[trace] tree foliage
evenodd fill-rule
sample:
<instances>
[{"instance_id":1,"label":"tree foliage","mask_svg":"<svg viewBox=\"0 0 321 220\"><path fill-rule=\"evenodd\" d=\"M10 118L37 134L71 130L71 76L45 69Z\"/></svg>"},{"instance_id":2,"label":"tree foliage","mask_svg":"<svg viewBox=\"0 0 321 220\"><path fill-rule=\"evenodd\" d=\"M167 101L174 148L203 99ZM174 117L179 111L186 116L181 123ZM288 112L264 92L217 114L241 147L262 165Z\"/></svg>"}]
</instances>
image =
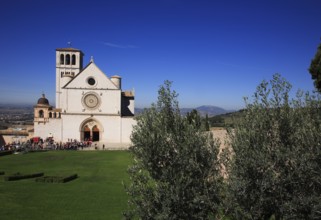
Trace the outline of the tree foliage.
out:
<instances>
[{"instance_id":1,"label":"tree foliage","mask_svg":"<svg viewBox=\"0 0 321 220\"><path fill-rule=\"evenodd\" d=\"M208 116L208 114L206 114L204 121L204 130L206 131L210 131L210 124Z\"/></svg>"},{"instance_id":2,"label":"tree foliage","mask_svg":"<svg viewBox=\"0 0 321 220\"><path fill-rule=\"evenodd\" d=\"M210 131L210 126L208 116L208 114L205 115L205 118L202 118L196 109L194 109L190 112L187 112L186 117L187 120L189 124L193 124L198 129L204 131Z\"/></svg>"},{"instance_id":3,"label":"tree foliage","mask_svg":"<svg viewBox=\"0 0 321 220\"><path fill-rule=\"evenodd\" d=\"M202 124L202 120L196 109L191 110L193 111L187 113L186 116L186 118L189 124L193 124L197 129L201 129Z\"/></svg>"},{"instance_id":4,"label":"tree foliage","mask_svg":"<svg viewBox=\"0 0 321 220\"><path fill-rule=\"evenodd\" d=\"M268 219L273 216L277 219L321 219L321 213L321 115L321 104L319 96L307 93L298 92L295 99L289 99L289 93L292 86L277 73L270 82L263 81L257 88L251 103L247 98L244 116L235 123L235 128L229 131L230 142L233 152L233 156L228 167L229 174L228 185L228 199L226 203L229 208L232 217L238 219Z\"/></svg>"},{"instance_id":5,"label":"tree foliage","mask_svg":"<svg viewBox=\"0 0 321 220\"><path fill-rule=\"evenodd\" d=\"M219 195L222 182L219 170L219 164L217 159L219 148L219 143L213 139L209 133L201 131L198 120L191 120L181 116L178 105L177 96L176 92L171 90L171 82L165 81L164 85L160 87L158 94L158 101L137 118L137 124L134 128L131 138L133 145L130 150L133 156L134 162L128 170L131 182L126 188L129 198L129 208L124 215L128 219L136 218L143 219L207 219L211 216L213 217L217 212L220 200ZM193 118L196 119L200 116L194 115Z\"/></svg>"},{"instance_id":6,"label":"tree foliage","mask_svg":"<svg viewBox=\"0 0 321 220\"><path fill-rule=\"evenodd\" d=\"M309 71L311 75L313 80L314 80L314 85L316 89L320 92L321 92L321 43L318 48L314 58L312 60L310 66Z\"/></svg>"}]
</instances>

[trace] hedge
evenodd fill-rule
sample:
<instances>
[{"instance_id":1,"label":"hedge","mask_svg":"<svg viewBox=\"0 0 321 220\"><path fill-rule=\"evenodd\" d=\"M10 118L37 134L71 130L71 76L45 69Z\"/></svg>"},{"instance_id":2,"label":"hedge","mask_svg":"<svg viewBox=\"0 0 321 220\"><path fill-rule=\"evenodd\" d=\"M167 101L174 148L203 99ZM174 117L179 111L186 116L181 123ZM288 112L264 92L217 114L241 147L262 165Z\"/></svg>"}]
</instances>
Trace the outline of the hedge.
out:
<instances>
[{"instance_id":1,"label":"hedge","mask_svg":"<svg viewBox=\"0 0 321 220\"><path fill-rule=\"evenodd\" d=\"M0 156L2 156L9 155L14 153L14 151L10 150L11 151L7 150L9 151L0 151Z\"/></svg>"},{"instance_id":2,"label":"hedge","mask_svg":"<svg viewBox=\"0 0 321 220\"><path fill-rule=\"evenodd\" d=\"M35 179L36 182L40 182L53 183L65 183L73 180L79 177L78 176L77 174L73 174L73 175L63 177L59 176L46 176L40 177Z\"/></svg>"},{"instance_id":3,"label":"hedge","mask_svg":"<svg viewBox=\"0 0 321 220\"><path fill-rule=\"evenodd\" d=\"M42 173L26 174L22 175L24 174L16 173L10 176L5 176L4 179L6 181L13 181L18 180L31 178L40 177L44 175L43 171Z\"/></svg>"}]
</instances>

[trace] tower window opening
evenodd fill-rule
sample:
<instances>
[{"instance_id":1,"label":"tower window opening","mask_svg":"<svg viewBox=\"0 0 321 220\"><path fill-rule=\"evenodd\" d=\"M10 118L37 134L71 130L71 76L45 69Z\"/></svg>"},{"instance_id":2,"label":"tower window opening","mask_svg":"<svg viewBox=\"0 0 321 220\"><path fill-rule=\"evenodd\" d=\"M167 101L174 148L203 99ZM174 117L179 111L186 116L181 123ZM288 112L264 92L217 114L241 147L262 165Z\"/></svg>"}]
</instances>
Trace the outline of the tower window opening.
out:
<instances>
[{"instance_id":1,"label":"tower window opening","mask_svg":"<svg viewBox=\"0 0 321 220\"><path fill-rule=\"evenodd\" d=\"M65 72L61 72L61 77L63 77L64 73Z\"/></svg>"},{"instance_id":2,"label":"tower window opening","mask_svg":"<svg viewBox=\"0 0 321 220\"><path fill-rule=\"evenodd\" d=\"M68 53L66 56L66 65L70 65L70 55Z\"/></svg>"},{"instance_id":3,"label":"tower window opening","mask_svg":"<svg viewBox=\"0 0 321 220\"><path fill-rule=\"evenodd\" d=\"M44 118L44 111L43 110L39 110L38 115L39 113L39 118Z\"/></svg>"},{"instance_id":4,"label":"tower window opening","mask_svg":"<svg viewBox=\"0 0 321 220\"><path fill-rule=\"evenodd\" d=\"M49 112L49 118L52 118L52 112Z\"/></svg>"},{"instance_id":5,"label":"tower window opening","mask_svg":"<svg viewBox=\"0 0 321 220\"><path fill-rule=\"evenodd\" d=\"M73 53L72 58L72 65L76 65L76 57Z\"/></svg>"},{"instance_id":6,"label":"tower window opening","mask_svg":"<svg viewBox=\"0 0 321 220\"><path fill-rule=\"evenodd\" d=\"M54 112L54 118L57 118L56 112Z\"/></svg>"},{"instance_id":7,"label":"tower window opening","mask_svg":"<svg viewBox=\"0 0 321 220\"><path fill-rule=\"evenodd\" d=\"M60 56L60 64L62 64L63 66L64 62L64 55L62 53Z\"/></svg>"}]
</instances>

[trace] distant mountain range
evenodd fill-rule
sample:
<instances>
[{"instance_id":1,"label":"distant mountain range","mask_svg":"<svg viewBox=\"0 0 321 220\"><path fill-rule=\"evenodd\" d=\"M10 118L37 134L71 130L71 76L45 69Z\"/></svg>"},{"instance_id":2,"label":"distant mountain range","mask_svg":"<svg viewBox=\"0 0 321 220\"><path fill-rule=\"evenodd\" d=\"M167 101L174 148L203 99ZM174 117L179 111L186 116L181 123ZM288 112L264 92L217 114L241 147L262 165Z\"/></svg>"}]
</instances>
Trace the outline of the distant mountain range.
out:
<instances>
[{"instance_id":1,"label":"distant mountain range","mask_svg":"<svg viewBox=\"0 0 321 220\"><path fill-rule=\"evenodd\" d=\"M236 111L234 110L226 110L220 107L209 105L205 105L194 108L180 108L182 115L186 115L187 113L192 111L193 109L197 110L199 114L203 117L205 117L207 113L208 117L212 117L218 115L224 114ZM135 114L140 114L145 109L141 108L135 108Z\"/></svg>"},{"instance_id":2,"label":"distant mountain range","mask_svg":"<svg viewBox=\"0 0 321 220\"><path fill-rule=\"evenodd\" d=\"M212 117L218 115L224 114L232 112L234 112L237 110L227 110L220 107L209 105L204 105L194 108L181 108L181 113L182 115L186 115L187 113L193 111L191 110L196 109L201 116L204 117L205 117L207 113L208 117ZM1 104L0 102L0 110L4 110L23 109L33 111L33 105L29 104ZM135 108L135 114L138 115L143 112L144 108Z\"/></svg>"},{"instance_id":3,"label":"distant mountain range","mask_svg":"<svg viewBox=\"0 0 321 220\"><path fill-rule=\"evenodd\" d=\"M0 109L13 109L20 108L18 109L25 108L32 108L33 110L34 105L32 104L28 104L10 103L9 104L5 103L0 103Z\"/></svg>"}]
</instances>

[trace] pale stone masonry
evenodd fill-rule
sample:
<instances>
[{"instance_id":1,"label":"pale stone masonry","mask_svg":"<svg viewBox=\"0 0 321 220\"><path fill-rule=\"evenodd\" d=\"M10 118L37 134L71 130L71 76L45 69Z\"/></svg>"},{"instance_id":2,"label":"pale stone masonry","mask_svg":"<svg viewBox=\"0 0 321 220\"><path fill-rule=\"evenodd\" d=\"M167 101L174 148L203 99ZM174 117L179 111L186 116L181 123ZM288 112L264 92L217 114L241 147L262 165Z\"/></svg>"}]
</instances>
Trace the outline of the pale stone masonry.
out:
<instances>
[{"instance_id":1,"label":"pale stone masonry","mask_svg":"<svg viewBox=\"0 0 321 220\"><path fill-rule=\"evenodd\" d=\"M56 108L50 105L44 94L38 101L34 108L34 136L44 139L51 137L58 142L66 142L72 140L82 141L89 140L118 145L121 144L130 144L130 137L135 120L134 119L134 91L122 91L121 84L121 77L116 75L108 78L98 67L92 58L88 65L83 68L83 51L73 48L61 48L56 50Z\"/></svg>"}]
</instances>

